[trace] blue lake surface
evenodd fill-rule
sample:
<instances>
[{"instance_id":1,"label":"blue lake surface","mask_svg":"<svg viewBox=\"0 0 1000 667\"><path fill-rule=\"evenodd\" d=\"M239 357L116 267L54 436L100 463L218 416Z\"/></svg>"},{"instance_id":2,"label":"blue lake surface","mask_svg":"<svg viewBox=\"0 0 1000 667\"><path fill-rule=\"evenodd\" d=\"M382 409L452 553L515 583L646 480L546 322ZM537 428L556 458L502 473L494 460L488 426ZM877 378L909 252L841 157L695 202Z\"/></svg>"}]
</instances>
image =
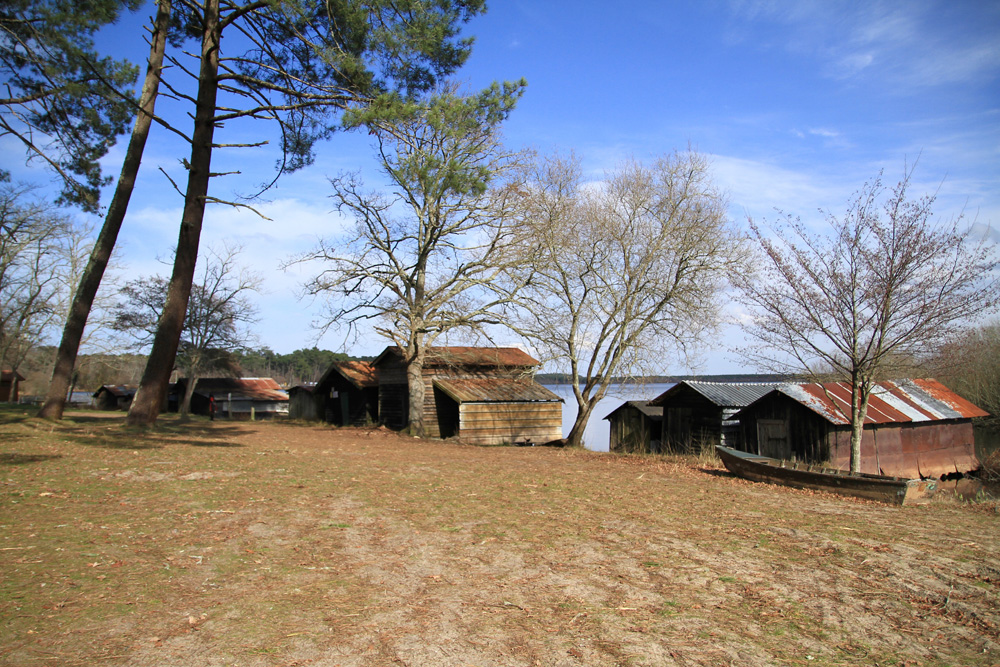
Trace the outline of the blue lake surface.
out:
<instances>
[{"instance_id":1,"label":"blue lake surface","mask_svg":"<svg viewBox=\"0 0 1000 667\"><path fill-rule=\"evenodd\" d=\"M630 383L612 385L609 389L607 396L598 403L592 414L584 434L584 447L594 451L609 451L609 440L610 436L609 423L604 418L627 400L651 400L673 386L673 383ZM563 422L563 437L567 436L576 417L577 406L571 385L543 385L564 399L562 414Z\"/></svg>"}]
</instances>

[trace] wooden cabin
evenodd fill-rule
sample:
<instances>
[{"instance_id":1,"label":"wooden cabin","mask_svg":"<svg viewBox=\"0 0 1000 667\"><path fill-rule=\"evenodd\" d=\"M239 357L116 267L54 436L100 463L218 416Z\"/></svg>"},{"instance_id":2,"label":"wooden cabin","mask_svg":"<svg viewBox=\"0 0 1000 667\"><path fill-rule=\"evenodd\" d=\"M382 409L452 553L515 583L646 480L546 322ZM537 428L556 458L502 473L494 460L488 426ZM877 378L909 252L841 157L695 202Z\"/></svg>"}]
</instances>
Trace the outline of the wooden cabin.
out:
<instances>
[{"instance_id":1,"label":"wooden cabin","mask_svg":"<svg viewBox=\"0 0 1000 667\"><path fill-rule=\"evenodd\" d=\"M319 419L321 414L317 407L317 403L314 393L315 383L307 383L288 388L287 393L289 397L289 408L288 415L290 419L299 419L309 421L315 421Z\"/></svg>"},{"instance_id":2,"label":"wooden cabin","mask_svg":"<svg viewBox=\"0 0 1000 667\"><path fill-rule=\"evenodd\" d=\"M8 369L0 372L0 402L4 402L17 403L20 396L20 383L26 379L16 371Z\"/></svg>"},{"instance_id":3,"label":"wooden cabin","mask_svg":"<svg viewBox=\"0 0 1000 667\"><path fill-rule=\"evenodd\" d=\"M95 408L101 410L127 410L130 406L138 387L137 385L126 384L122 385L102 385L92 396L92 403Z\"/></svg>"},{"instance_id":4,"label":"wooden cabin","mask_svg":"<svg viewBox=\"0 0 1000 667\"><path fill-rule=\"evenodd\" d=\"M678 383L649 402L650 406L662 408L661 429L661 447L664 452L685 453L697 453L707 450L714 451L714 446L721 444L739 448L740 433L737 422L733 418L737 411L774 389L776 383L754 383L748 382L730 383L687 380Z\"/></svg>"},{"instance_id":5,"label":"wooden cabin","mask_svg":"<svg viewBox=\"0 0 1000 667\"><path fill-rule=\"evenodd\" d=\"M366 360L334 361L314 387L312 392L317 418L336 425L353 425L358 426L379 423L379 382L375 367Z\"/></svg>"},{"instance_id":6,"label":"wooden cabin","mask_svg":"<svg viewBox=\"0 0 1000 667\"><path fill-rule=\"evenodd\" d=\"M456 437L469 444L545 443L562 438L562 399L533 380L534 371L539 362L517 348L453 347L434 347L427 351L422 374L425 385L424 412L426 435L430 437ZM403 354L400 348L390 345L372 363L378 374L380 420L391 427L402 428L408 424L409 394Z\"/></svg>"},{"instance_id":7,"label":"wooden cabin","mask_svg":"<svg viewBox=\"0 0 1000 667\"><path fill-rule=\"evenodd\" d=\"M977 467L972 419L988 414L931 378L878 383L873 390L863 428L861 448L861 471L911 478L937 477L956 472L967 472ZM743 439L742 450L776 458L826 463L847 470L850 463L850 384L845 382L782 385L753 402L737 414Z\"/></svg>"},{"instance_id":8,"label":"wooden cabin","mask_svg":"<svg viewBox=\"0 0 1000 667\"><path fill-rule=\"evenodd\" d=\"M201 378L197 380L191 402L191 414L207 415L209 410L209 398L214 395L216 406L216 419L248 420L252 419L269 419L288 416L289 395L271 378ZM181 377L174 386L175 393L171 398L172 409L176 410L184 395L187 379Z\"/></svg>"},{"instance_id":9,"label":"wooden cabin","mask_svg":"<svg viewBox=\"0 0 1000 667\"><path fill-rule=\"evenodd\" d=\"M609 448L611 452L632 453L661 453L663 406L652 406L649 401L631 400L624 403L604 418L609 421L610 436L609 441Z\"/></svg>"}]
</instances>

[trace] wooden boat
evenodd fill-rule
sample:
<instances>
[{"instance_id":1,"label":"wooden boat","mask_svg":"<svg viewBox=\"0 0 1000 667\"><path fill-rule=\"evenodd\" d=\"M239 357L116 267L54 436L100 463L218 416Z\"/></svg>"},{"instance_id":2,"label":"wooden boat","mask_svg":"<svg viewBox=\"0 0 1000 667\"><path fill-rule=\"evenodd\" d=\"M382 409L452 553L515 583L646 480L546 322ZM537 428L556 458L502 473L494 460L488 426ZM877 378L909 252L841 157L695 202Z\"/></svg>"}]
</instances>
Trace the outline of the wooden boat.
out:
<instances>
[{"instance_id":1,"label":"wooden boat","mask_svg":"<svg viewBox=\"0 0 1000 667\"><path fill-rule=\"evenodd\" d=\"M799 488L824 491L895 504L910 504L924 502L930 499L937 487L936 480L911 479L863 473L854 473L832 468L826 468L799 462L779 460L733 449L719 445L716 449L726 468L735 475L754 481L777 484Z\"/></svg>"}]
</instances>

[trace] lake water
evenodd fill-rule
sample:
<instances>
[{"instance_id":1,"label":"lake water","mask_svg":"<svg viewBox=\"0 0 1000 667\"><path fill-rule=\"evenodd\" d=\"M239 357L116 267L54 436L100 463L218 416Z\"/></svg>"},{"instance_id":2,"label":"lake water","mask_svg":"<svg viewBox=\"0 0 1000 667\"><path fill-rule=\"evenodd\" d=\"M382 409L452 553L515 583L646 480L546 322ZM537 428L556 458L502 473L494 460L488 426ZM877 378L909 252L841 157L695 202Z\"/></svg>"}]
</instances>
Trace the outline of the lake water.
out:
<instances>
[{"instance_id":1,"label":"lake water","mask_svg":"<svg viewBox=\"0 0 1000 667\"><path fill-rule=\"evenodd\" d=\"M627 400L651 400L674 385L670 383L636 383L612 385L609 389L607 396L598 403L591 416L584 434L584 447L594 451L609 451L610 428L609 423L604 418ZM544 385L564 400L562 413L563 423L563 437L567 436L576 417L577 407L571 385Z\"/></svg>"}]
</instances>

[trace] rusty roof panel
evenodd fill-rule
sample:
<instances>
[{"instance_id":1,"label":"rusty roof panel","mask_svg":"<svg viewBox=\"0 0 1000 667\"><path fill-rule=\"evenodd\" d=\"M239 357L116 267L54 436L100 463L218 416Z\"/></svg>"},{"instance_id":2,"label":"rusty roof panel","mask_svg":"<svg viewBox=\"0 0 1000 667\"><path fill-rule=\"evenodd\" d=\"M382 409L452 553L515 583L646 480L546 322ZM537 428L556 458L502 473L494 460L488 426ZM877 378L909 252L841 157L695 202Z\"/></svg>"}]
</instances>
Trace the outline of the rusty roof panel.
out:
<instances>
[{"instance_id":1,"label":"rusty roof panel","mask_svg":"<svg viewBox=\"0 0 1000 667\"><path fill-rule=\"evenodd\" d=\"M434 379L434 386L442 390L450 397L460 403L471 402L553 402L563 400L553 392L532 380L507 378L454 378L452 379Z\"/></svg>"},{"instance_id":2,"label":"rusty roof panel","mask_svg":"<svg viewBox=\"0 0 1000 667\"><path fill-rule=\"evenodd\" d=\"M922 390L922 395L933 405L941 404L945 407L958 413L964 418L972 418L990 416L987 412L950 390L941 383L933 379L916 379L910 381Z\"/></svg>"},{"instance_id":3,"label":"rusty roof panel","mask_svg":"<svg viewBox=\"0 0 1000 667\"><path fill-rule=\"evenodd\" d=\"M871 393L865 424L908 423L980 417L988 414L932 379L906 380L877 383ZM848 425L851 405L850 383L845 382L827 383L789 384L781 386L777 389L836 425Z\"/></svg>"},{"instance_id":4,"label":"rusty roof panel","mask_svg":"<svg viewBox=\"0 0 1000 667\"><path fill-rule=\"evenodd\" d=\"M332 367L336 369L339 373L359 388L369 388L378 386L378 379L377 370L373 365L366 361L341 361L333 362Z\"/></svg>"},{"instance_id":5,"label":"rusty roof panel","mask_svg":"<svg viewBox=\"0 0 1000 667\"><path fill-rule=\"evenodd\" d=\"M271 401L288 401L288 395L273 378L201 378L197 381L195 392L204 396L214 392L217 399L226 399L230 393L233 399Z\"/></svg>"}]
</instances>

